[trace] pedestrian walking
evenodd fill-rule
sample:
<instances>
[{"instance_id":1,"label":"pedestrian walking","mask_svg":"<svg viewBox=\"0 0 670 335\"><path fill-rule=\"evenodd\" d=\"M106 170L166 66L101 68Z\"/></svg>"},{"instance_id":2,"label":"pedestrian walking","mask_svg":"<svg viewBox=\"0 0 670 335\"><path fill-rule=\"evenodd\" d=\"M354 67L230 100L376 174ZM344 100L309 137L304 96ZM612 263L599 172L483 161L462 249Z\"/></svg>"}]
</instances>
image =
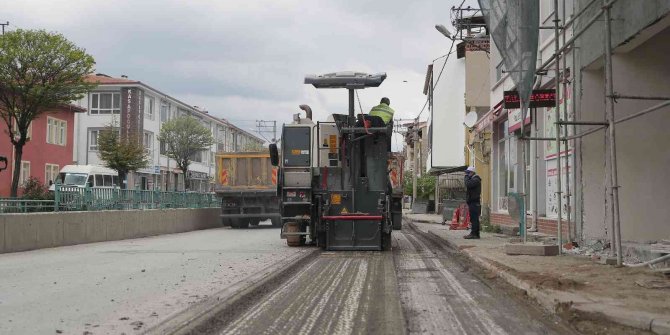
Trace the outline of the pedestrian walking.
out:
<instances>
[{"instance_id":1,"label":"pedestrian walking","mask_svg":"<svg viewBox=\"0 0 670 335\"><path fill-rule=\"evenodd\" d=\"M470 234L463 237L466 239L480 239L480 223L479 218L481 214L481 178L477 175L473 166L471 166L466 169L464 178L465 184L467 190L466 201L469 210L471 229Z\"/></svg>"}]
</instances>

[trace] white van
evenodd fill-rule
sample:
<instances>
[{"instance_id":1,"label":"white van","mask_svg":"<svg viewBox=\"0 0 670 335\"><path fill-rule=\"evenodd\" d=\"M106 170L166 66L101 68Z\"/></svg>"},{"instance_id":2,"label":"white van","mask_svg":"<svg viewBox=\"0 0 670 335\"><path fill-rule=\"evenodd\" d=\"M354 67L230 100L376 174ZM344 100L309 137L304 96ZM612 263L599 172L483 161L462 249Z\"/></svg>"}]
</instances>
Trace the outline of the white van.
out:
<instances>
[{"instance_id":1,"label":"white van","mask_svg":"<svg viewBox=\"0 0 670 335\"><path fill-rule=\"evenodd\" d=\"M71 187L77 187L84 188L88 186L90 187L105 188L119 188L120 183L117 171L104 167L92 165L65 165L60 171L58 179L62 186ZM53 183L48 190L55 191L55 186Z\"/></svg>"}]
</instances>

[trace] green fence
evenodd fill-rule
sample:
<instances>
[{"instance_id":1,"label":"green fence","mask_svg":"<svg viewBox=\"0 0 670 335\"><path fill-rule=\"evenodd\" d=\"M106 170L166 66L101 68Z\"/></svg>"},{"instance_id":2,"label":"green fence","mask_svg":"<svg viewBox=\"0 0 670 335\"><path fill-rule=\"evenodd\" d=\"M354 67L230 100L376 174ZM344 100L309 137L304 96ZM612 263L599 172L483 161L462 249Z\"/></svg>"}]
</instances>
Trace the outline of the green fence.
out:
<instances>
[{"instance_id":1,"label":"green fence","mask_svg":"<svg viewBox=\"0 0 670 335\"><path fill-rule=\"evenodd\" d=\"M53 211L85 211L108 210L151 209L178 208L202 208L219 207L220 203L214 193L178 192L166 192L158 190L126 190L110 188L80 187L73 187L56 185L52 200L0 199L0 213L44 212Z\"/></svg>"}]
</instances>

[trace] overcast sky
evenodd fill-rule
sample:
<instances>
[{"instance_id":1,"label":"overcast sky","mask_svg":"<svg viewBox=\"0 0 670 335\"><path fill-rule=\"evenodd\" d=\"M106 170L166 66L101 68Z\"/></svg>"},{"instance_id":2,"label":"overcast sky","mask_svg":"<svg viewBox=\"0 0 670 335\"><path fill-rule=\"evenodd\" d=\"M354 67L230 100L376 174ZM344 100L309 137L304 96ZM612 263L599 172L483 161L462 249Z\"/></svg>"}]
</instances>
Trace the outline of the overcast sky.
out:
<instances>
[{"instance_id":1,"label":"overcast sky","mask_svg":"<svg viewBox=\"0 0 670 335\"><path fill-rule=\"evenodd\" d=\"M44 29L61 33L92 55L96 61L96 71L116 77L125 74L131 79L138 80L192 105L204 107L214 115L226 118L245 129L254 127L254 120L277 120L279 124L290 121L292 114L299 112L298 105L306 103L312 106L317 120L324 120L329 113L347 113L347 96L345 90L318 90L303 84L304 75L350 70L372 73L386 72L388 77L381 87L358 91L365 112L378 103L381 96L388 96L398 118L416 117L426 99L422 92L427 64L448 51L449 41L434 29L435 23L441 23L453 30L450 24L450 8L463 0L265 0L174 1L142 0L91 1L87 0L4 0L0 6L0 21L10 21L9 29ZM477 5L475 0L467 0L466 5ZM394 148L398 147L400 140L394 140Z\"/></svg>"}]
</instances>

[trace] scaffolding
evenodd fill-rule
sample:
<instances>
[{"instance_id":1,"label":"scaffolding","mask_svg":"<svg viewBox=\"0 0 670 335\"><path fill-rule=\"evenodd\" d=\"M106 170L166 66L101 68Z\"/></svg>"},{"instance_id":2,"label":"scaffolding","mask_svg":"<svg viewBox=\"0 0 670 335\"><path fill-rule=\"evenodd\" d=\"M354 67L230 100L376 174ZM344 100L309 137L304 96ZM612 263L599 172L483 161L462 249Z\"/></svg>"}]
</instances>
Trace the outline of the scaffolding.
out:
<instances>
[{"instance_id":1,"label":"scaffolding","mask_svg":"<svg viewBox=\"0 0 670 335\"><path fill-rule=\"evenodd\" d=\"M554 33L554 53L536 69L535 75L544 75L552 66L555 73L554 82L556 91L554 112L556 137L548 137L526 136L523 127L529 108L522 108L521 137L524 149L522 171L526 171L527 164L526 147L531 141L554 141L556 148L557 184L557 239L561 254L564 240L563 231L562 199L563 187L561 178L561 146L565 145L566 151L565 167L566 179L570 179L569 159L568 150L571 144L576 149L576 141L581 141L582 137L601 130L606 130L606 141L609 145L605 158L609 163L609 176L607 186L607 201L610 205L609 235L611 250L615 253L617 266L623 266L623 255L621 241L621 225L619 207L619 185L617 163L616 125L620 123L661 109L670 105L670 97L648 96L635 96L615 93L613 89L612 33L611 14L612 7L618 0L591 0L582 8L577 9L573 1L573 13L571 18L567 21L565 0L563 0L562 20L559 14L559 0L554 0L553 27L538 27L542 29L552 29ZM567 112L567 99L563 99L567 92L568 76L567 57L570 52L573 58L572 67L575 67L575 55L572 51L578 38L591 28L593 24L604 19L603 35L605 40L604 61L605 83L605 99L604 121L569 120ZM658 104L617 120L615 116L615 103L617 99L650 100L663 101ZM573 218L572 211L575 210L574 217L577 215L576 206L570 206L571 200L570 182L567 180L565 192L568 208L566 215L569 229L567 238L570 243L576 236L569 225ZM578 29L573 28L578 19L597 3L601 3L595 14L591 17ZM576 120L576 84L572 83L572 109ZM596 126L578 134L576 132L576 126ZM527 194L528 183L524 172L524 198ZM576 184L576 173L572 173L574 187ZM571 37L567 40L567 31L571 28ZM561 100L563 115L560 115ZM572 135L568 132L569 126L572 131ZM565 136L560 136L565 129ZM530 186L536 188L536 184Z\"/></svg>"}]
</instances>

